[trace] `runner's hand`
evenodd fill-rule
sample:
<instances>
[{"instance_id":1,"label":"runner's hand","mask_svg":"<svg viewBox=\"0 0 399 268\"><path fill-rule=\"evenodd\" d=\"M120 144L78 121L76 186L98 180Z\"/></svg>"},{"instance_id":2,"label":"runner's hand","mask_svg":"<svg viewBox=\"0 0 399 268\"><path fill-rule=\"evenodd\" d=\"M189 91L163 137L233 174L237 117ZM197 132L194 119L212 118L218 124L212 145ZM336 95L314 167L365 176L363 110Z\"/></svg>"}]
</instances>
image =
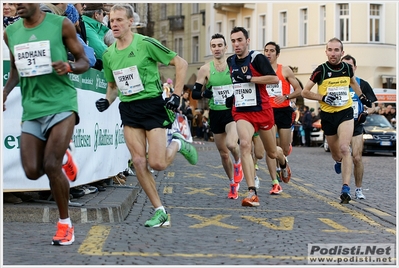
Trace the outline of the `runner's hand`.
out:
<instances>
[{"instance_id":1,"label":"runner's hand","mask_svg":"<svg viewBox=\"0 0 399 268\"><path fill-rule=\"evenodd\" d=\"M327 94L328 95L324 95L322 99L322 101L331 106L335 100L336 98L336 96L335 95Z\"/></svg>"},{"instance_id":2,"label":"runner's hand","mask_svg":"<svg viewBox=\"0 0 399 268\"><path fill-rule=\"evenodd\" d=\"M210 99L213 97L213 90L212 92L211 88L207 88L207 90L206 88L202 95L204 97Z\"/></svg>"},{"instance_id":3,"label":"runner's hand","mask_svg":"<svg viewBox=\"0 0 399 268\"><path fill-rule=\"evenodd\" d=\"M372 107L372 102L368 99L367 98L364 94L361 94L359 97L359 98L363 105L365 105L370 108Z\"/></svg>"},{"instance_id":4,"label":"runner's hand","mask_svg":"<svg viewBox=\"0 0 399 268\"><path fill-rule=\"evenodd\" d=\"M358 123L363 124L365 122L368 115L368 114L367 112L363 112L359 114L358 119L357 118Z\"/></svg>"},{"instance_id":5,"label":"runner's hand","mask_svg":"<svg viewBox=\"0 0 399 268\"><path fill-rule=\"evenodd\" d=\"M225 106L228 108L232 108L234 99L234 94L232 94L232 95L226 98L225 102Z\"/></svg>"},{"instance_id":6,"label":"runner's hand","mask_svg":"<svg viewBox=\"0 0 399 268\"><path fill-rule=\"evenodd\" d=\"M233 73L233 79L238 82L244 83L245 82L250 82L252 78L252 76L251 75L247 75L239 74L238 72L234 72L236 73Z\"/></svg>"},{"instance_id":7,"label":"runner's hand","mask_svg":"<svg viewBox=\"0 0 399 268\"><path fill-rule=\"evenodd\" d=\"M96 101L96 106L98 110L98 111L102 112L106 110L110 105L108 100L103 98L100 99Z\"/></svg>"},{"instance_id":8,"label":"runner's hand","mask_svg":"<svg viewBox=\"0 0 399 268\"><path fill-rule=\"evenodd\" d=\"M178 112L178 109L180 105L180 97L177 95L173 93L169 99L166 103L166 108L171 110L175 112Z\"/></svg>"}]
</instances>

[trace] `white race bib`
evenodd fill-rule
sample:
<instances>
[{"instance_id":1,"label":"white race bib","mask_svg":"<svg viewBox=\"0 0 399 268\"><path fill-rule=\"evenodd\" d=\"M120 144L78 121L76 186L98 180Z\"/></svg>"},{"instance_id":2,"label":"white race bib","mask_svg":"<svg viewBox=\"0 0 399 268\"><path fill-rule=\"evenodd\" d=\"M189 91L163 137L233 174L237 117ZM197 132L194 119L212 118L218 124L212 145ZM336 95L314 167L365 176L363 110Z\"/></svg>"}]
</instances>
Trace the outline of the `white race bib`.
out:
<instances>
[{"instance_id":1,"label":"white race bib","mask_svg":"<svg viewBox=\"0 0 399 268\"><path fill-rule=\"evenodd\" d=\"M139 74L137 66L132 66L130 67L113 71L114 78L119 89L123 95L131 95L139 92L144 90L144 88L140 77Z\"/></svg>"},{"instance_id":2,"label":"white race bib","mask_svg":"<svg viewBox=\"0 0 399 268\"><path fill-rule=\"evenodd\" d=\"M49 39L45 41L41 41L21 44L14 46L14 52L15 64L20 76L23 77L30 77L42 75L51 73L53 70L52 65L50 48L50 44Z\"/></svg>"},{"instance_id":3,"label":"white race bib","mask_svg":"<svg viewBox=\"0 0 399 268\"><path fill-rule=\"evenodd\" d=\"M256 97L256 87L254 83L250 82L251 83L245 83L233 84L234 93L235 99L235 107L239 107L256 106L257 102Z\"/></svg>"},{"instance_id":4,"label":"white race bib","mask_svg":"<svg viewBox=\"0 0 399 268\"><path fill-rule=\"evenodd\" d=\"M357 101L353 101L352 106L354 114L354 118L358 118L359 111L358 106L359 108L358 103Z\"/></svg>"},{"instance_id":5,"label":"white race bib","mask_svg":"<svg viewBox=\"0 0 399 268\"><path fill-rule=\"evenodd\" d=\"M266 87L267 92L270 97L282 96L283 95L282 90L282 81L280 80L278 84L267 84Z\"/></svg>"},{"instance_id":6,"label":"white race bib","mask_svg":"<svg viewBox=\"0 0 399 268\"><path fill-rule=\"evenodd\" d=\"M233 93L233 86L232 84L230 85L216 86L212 86L214 103L216 105L225 105L225 101L227 97L231 96Z\"/></svg>"},{"instance_id":7,"label":"white race bib","mask_svg":"<svg viewBox=\"0 0 399 268\"><path fill-rule=\"evenodd\" d=\"M349 87L347 86L341 86L339 87L328 87L327 90L327 94L332 95L334 95L336 98L332 104L331 106L344 106L348 101L350 97L349 94Z\"/></svg>"}]
</instances>

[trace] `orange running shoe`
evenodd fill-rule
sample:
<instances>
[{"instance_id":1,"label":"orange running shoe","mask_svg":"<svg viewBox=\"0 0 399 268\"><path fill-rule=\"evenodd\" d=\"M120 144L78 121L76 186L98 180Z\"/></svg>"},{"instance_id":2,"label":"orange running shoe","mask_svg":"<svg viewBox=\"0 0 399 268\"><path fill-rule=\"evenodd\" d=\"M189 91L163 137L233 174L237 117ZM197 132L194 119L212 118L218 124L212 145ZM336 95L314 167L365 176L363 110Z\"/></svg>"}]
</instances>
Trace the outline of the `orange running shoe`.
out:
<instances>
[{"instance_id":1,"label":"orange running shoe","mask_svg":"<svg viewBox=\"0 0 399 268\"><path fill-rule=\"evenodd\" d=\"M238 164L233 164L234 166L234 182L236 183L240 183L243 179L244 176L243 175L242 167L241 162Z\"/></svg>"},{"instance_id":2,"label":"orange running shoe","mask_svg":"<svg viewBox=\"0 0 399 268\"><path fill-rule=\"evenodd\" d=\"M288 152L287 156L289 156L291 154L292 150L292 144L290 143L289 151Z\"/></svg>"},{"instance_id":3,"label":"orange running shoe","mask_svg":"<svg viewBox=\"0 0 399 268\"><path fill-rule=\"evenodd\" d=\"M57 224L57 231L53 238L52 243L52 245L71 245L74 241L75 237L74 236L74 227L69 227L69 225L67 224L63 224L59 222Z\"/></svg>"},{"instance_id":4,"label":"orange running shoe","mask_svg":"<svg viewBox=\"0 0 399 268\"><path fill-rule=\"evenodd\" d=\"M274 194L278 194L282 192L283 190L281 186L282 185L276 184L275 183L270 191L271 196L272 195Z\"/></svg>"},{"instance_id":5,"label":"orange running shoe","mask_svg":"<svg viewBox=\"0 0 399 268\"><path fill-rule=\"evenodd\" d=\"M72 155L69 149L67 149L66 154L68 159L67 161L62 167L66 175L71 182L73 182L76 180L77 176L78 169L72 157Z\"/></svg>"},{"instance_id":6,"label":"orange running shoe","mask_svg":"<svg viewBox=\"0 0 399 268\"><path fill-rule=\"evenodd\" d=\"M287 157L286 159L286 167L283 169L281 169L280 177L281 179L284 183L288 183L290 180L291 176L291 172L290 167L289 168Z\"/></svg>"},{"instance_id":7,"label":"orange running shoe","mask_svg":"<svg viewBox=\"0 0 399 268\"><path fill-rule=\"evenodd\" d=\"M230 192L228 194L228 198L231 199L238 199L238 195L239 185L238 183L231 183L230 186Z\"/></svg>"},{"instance_id":8,"label":"orange running shoe","mask_svg":"<svg viewBox=\"0 0 399 268\"><path fill-rule=\"evenodd\" d=\"M248 196L242 200L242 206L247 206L252 207L259 206L259 199L257 195L253 192L249 192Z\"/></svg>"}]
</instances>

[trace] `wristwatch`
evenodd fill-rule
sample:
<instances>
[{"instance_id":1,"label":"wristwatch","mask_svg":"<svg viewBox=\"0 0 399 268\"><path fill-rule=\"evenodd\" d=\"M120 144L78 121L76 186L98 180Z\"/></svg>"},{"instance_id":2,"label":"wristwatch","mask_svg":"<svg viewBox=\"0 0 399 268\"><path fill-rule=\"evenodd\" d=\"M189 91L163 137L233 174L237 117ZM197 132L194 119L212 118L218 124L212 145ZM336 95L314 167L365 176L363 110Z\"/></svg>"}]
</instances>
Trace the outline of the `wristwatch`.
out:
<instances>
[{"instance_id":1,"label":"wristwatch","mask_svg":"<svg viewBox=\"0 0 399 268\"><path fill-rule=\"evenodd\" d=\"M68 72L73 73L76 69L75 64L71 62L67 63L69 64L69 68Z\"/></svg>"},{"instance_id":2,"label":"wristwatch","mask_svg":"<svg viewBox=\"0 0 399 268\"><path fill-rule=\"evenodd\" d=\"M289 95L285 95L286 100L287 100L291 99L289 97Z\"/></svg>"}]
</instances>

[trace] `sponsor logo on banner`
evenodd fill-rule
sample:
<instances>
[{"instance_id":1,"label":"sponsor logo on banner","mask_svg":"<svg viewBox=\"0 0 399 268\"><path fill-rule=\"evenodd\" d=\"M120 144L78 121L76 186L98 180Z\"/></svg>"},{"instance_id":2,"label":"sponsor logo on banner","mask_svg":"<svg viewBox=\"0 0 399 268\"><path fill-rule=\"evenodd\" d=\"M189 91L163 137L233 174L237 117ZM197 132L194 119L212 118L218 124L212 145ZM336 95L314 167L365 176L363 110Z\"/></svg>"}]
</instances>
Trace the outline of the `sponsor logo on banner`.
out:
<instances>
[{"instance_id":1,"label":"sponsor logo on banner","mask_svg":"<svg viewBox=\"0 0 399 268\"><path fill-rule=\"evenodd\" d=\"M91 147L91 136L87 134L85 134L85 130L80 128L76 128L74 133L72 139L76 148L85 147Z\"/></svg>"},{"instance_id":2,"label":"sponsor logo on banner","mask_svg":"<svg viewBox=\"0 0 399 268\"><path fill-rule=\"evenodd\" d=\"M96 77L96 88L102 88L106 89L107 88L107 84L106 80L102 78L98 75Z\"/></svg>"},{"instance_id":3,"label":"sponsor logo on banner","mask_svg":"<svg viewBox=\"0 0 399 268\"><path fill-rule=\"evenodd\" d=\"M122 126L119 126L119 124L116 124L115 131L115 149L117 149L118 145L121 144L125 144L124 134Z\"/></svg>"},{"instance_id":4,"label":"sponsor logo on banner","mask_svg":"<svg viewBox=\"0 0 399 268\"><path fill-rule=\"evenodd\" d=\"M95 125L94 132L95 136L94 147L94 151L97 151L98 146L106 146L113 145L113 135L111 134L110 133L109 129L101 129L98 124L97 122Z\"/></svg>"},{"instance_id":5,"label":"sponsor logo on banner","mask_svg":"<svg viewBox=\"0 0 399 268\"><path fill-rule=\"evenodd\" d=\"M20 149L20 137L22 136L15 136L9 135L4 138L4 146L5 148L10 150L13 149Z\"/></svg>"}]
</instances>

